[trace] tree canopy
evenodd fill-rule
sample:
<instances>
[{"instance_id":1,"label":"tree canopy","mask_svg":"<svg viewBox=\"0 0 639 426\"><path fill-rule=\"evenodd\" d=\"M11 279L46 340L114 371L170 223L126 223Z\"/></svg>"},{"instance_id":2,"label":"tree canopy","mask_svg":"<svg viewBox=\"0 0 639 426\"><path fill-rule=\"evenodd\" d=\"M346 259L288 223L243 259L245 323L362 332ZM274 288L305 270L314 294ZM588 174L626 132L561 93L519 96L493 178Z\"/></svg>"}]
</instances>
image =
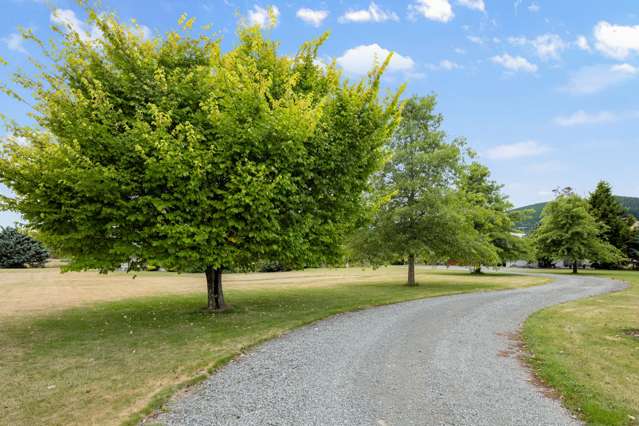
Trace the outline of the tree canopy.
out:
<instances>
[{"instance_id":1,"label":"tree canopy","mask_svg":"<svg viewBox=\"0 0 639 426\"><path fill-rule=\"evenodd\" d=\"M400 124L387 146L388 158L382 170L372 177L372 190L366 197L373 212L369 222L353 237L352 244L361 257L375 264L385 263L401 258L409 261L408 285L415 285L414 266L416 256L431 261L447 260L452 257L477 257L495 259L496 254L491 245L475 231L467 219L471 207L462 197L456 186L464 169L463 159L467 151L464 139L455 139L449 142L441 128L443 117L434 112L436 101L434 95L422 98L414 97L404 103Z\"/></svg>"},{"instance_id":2,"label":"tree canopy","mask_svg":"<svg viewBox=\"0 0 639 426\"><path fill-rule=\"evenodd\" d=\"M501 191L503 186L490 178L490 170L485 166L473 161L462 173L460 186L465 200L473 207L469 210L470 220L474 229L492 245L496 254L491 251L476 251L468 253L471 257L464 260L475 266L476 273L481 270L481 265L491 265L529 257L529 248L526 240L519 235L515 225L526 217L527 211L512 211L513 206Z\"/></svg>"},{"instance_id":3,"label":"tree canopy","mask_svg":"<svg viewBox=\"0 0 639 426\"><path fill-rule=\"evenodd\" d=\"M595 190L588 198L590 212L602 227L601 237L606 241L628 255L632 255L631 246L635 238L633 227L635 219L621 204L613 194L612 189L609 183L604 181L600 181ZM610 267L613 264L604 264L600 266Z\"/></svg>"},{"instance_id":4,"label":"tree canopy","mask_svg":"<svg viewBox=\"0 0 639 426\"><path fill-rule=\"evenodd\" d=\"M622 253L616 248L602 238L602 227L590 213L588 202L571 191L561 191L555 200L547 204L543 211L540 225L533 235L538 258L549 258L556 261L563 260L573 265L573 273L577 273L577 267L579 263L587 260L592 261L617 262L623 259Z\"/></svg>"},{"instance_id":5,"label":"tree canopy","mask_svg":"<svg viewBox=\"0 0 639 426\"><path fill-rule=\"evenodd\" d=\"M114 270L125 262L131 270L144 268L149 262L177 271L206 271L210 308L222 308L221 275L222 269L249 269L259 260L279 260L291 265L332 261L338 257L343 235L349 232L361 211L361 196L370 175L382 161L382 149L398 117L398 93L380 97L380 78L390 57L359 83L344 81L335 63L323 65L317 59L319 48L327 36L303 44L295 56L278 55L278 43L268 39L258 27L239 27L237 45L223 52L220 39L193 33L193 19L180 18L181 30L147 39L137 27L121 24L116 17L90 11L89 18L102 36L89 41L69 28L58 29L65 36L60 47L43 48L54 65L41 65L38 76L17 75L16 79L35 98L34 117L38 125L30 127L9 125L14 136L4 143L0 160L0 181L14 190L16 197L2 199L5 208L20 212L52 248L71 259L68 269Z\"/></svg>"}]
</instances>

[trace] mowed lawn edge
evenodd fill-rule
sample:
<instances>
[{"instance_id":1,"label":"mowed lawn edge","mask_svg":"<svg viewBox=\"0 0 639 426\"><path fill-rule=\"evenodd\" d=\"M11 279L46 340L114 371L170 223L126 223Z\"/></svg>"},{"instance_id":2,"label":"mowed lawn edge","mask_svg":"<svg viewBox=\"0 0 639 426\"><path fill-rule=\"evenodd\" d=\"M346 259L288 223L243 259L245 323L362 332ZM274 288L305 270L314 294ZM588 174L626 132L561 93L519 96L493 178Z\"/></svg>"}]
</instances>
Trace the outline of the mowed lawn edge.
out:
<instances>
[{"instance_id":1,"label":"mowed lawn edge","mask_svg":"<svg viewBox=\"0 0 639 426\"><path fill-rule=\"evenodd\" d=\"M545 284L549 279L506 274L488 274L477 277L464 272L449 272L421 269L418 273L419 287L411 288L402 285L405 272L403 268L398 275L388 276L381 272L377 281L352 283L346 282L317 287L309 286L243 290L239 287L228 289L228 300L235 308L228 312L212 315L203 313L204 293L135 298L74 308L48 315L28 316L0 321L0 353L4 374L0 373L2 394L8 396L1 407L5 412L0 418L0 424L81 424L86 422L104 424L134 424L159 408L175 393L206 378L222 365L258 344L301 326L341 313L418 299L471 292L503 290Z\"/></svg>"},{"instance_id":2,"label":"mowed lawn edge","mask_svg":"<svg viewBox=\"0 0 639 426\"><path fill-rule=\"evenodd\" d=\"M631 330L639 330L639 272L623 271L590 271L583 275L610 278L625 281L629 287L620 291L548 307L531 315L524 323L522 335L528 353L526 360L538 378L545 384L558 391L565 406L589 425L639 425L639 337L633 337Z\"/></svg>"}]
</instances>

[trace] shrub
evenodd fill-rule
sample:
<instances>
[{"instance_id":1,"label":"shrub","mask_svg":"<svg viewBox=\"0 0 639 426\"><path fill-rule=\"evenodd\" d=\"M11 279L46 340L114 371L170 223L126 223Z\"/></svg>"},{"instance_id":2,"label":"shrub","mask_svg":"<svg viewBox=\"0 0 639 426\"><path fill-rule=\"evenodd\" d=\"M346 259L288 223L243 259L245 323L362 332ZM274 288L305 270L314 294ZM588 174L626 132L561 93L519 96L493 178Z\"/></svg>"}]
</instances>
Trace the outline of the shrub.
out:
<instances>
[{"instance_id":1,"label":"shrub","mask_svg":"<svg viewBox=\"0 0 639 426\"><path fill-rule=\"evenodd\" d=\"M0 268L22 268L26 266L35 267L43 267L49 256L47 249L38 241L29 236L20 232L15 228L8 227L4 228L0 228Z\"/></svg>"}]
</instances>

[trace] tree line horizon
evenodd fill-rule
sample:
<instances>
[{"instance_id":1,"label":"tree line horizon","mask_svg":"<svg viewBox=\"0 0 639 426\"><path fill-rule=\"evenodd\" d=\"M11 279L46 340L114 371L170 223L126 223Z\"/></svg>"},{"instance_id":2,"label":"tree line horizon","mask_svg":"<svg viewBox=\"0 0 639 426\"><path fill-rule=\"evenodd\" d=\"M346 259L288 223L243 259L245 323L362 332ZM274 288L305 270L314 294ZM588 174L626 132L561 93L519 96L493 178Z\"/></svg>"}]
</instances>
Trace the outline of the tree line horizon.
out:
<instances>
[{"instance_id":1,"label":"tree line horizon","mask_svg":"<svg viewBox=\"0 0 639 426\"><path fill-rule=\"evenodd\" d=\"M19 212L48 248L70 260L65 270L97 269L104 274L126 264L131 271L160 267L179 272L204 272L209 311L225 310L222 272L251 270L264 265L293 269L316 265L336 265L348 260L377 266L401 260L408 263L407 285L415 285L415 262L439 262L454 259L481 272L481 268L524 258L569 259L574 265L586 259L610 266L627 262L636 252L636 233L630 221L620 222L621 212L602 193L597 210L572 192L561 193L544 211L541 224L529 239L517 237L515 224L527 214L516 210L462 137L450 140L441 128L443 116L435 111L436 96L401 98L405 86L392 93L381 94L381 79L392 54L356 83L345 79L335 63L322 64L317 55L328 34L302 44L295 56L279 55L277 42L266 37L264 29L239 24L237 45L223 52L220 39L193 31L195 20L184 15L178 20L179 30L146 39L134 24L122 24L116 16L87 9L90 23L100 30L101 38L86 41L69 26L54 27L61 40L47 44L28 31L22 35L40 46L49 63L34 62L37 73L15 72L14 82L21 90L0 86L3 93L32 106L33 127L5 120L10 137L4 139L0 156L0 181L13 190L15 197L2 197L2 208Z\"/></svg>"}]
</instances>

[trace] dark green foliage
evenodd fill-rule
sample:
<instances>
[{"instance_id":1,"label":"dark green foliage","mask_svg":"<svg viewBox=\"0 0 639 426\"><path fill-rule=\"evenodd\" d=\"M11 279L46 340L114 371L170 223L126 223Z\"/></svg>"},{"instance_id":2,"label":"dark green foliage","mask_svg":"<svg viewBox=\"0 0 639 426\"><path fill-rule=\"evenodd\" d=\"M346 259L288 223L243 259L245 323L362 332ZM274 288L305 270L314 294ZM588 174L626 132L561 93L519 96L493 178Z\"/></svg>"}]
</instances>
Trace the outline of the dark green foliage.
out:
<instances>
[{"instance_id":1,"label":"dark green foliage","mask_svg":"<svg viewBox=\"0 0 639 426\"><path fill-rule=\"evenodd\" d=\"M401 122L387 147L389 153L388 160L381 171L373 176L371 193L368 198L373 213L369 224L356 233L352 241L353 250L362 258L374 264L387 263L406 258L409 266L408 285L414 285L414 264L416 259L439 261L451 258L462 259L473 258L490 259L491 264L498 258L494 249L484 236L476 232L468 220L472 207L457 189L460 177L464 171L465 141L459 138L449 142L441 127L443 116L434 111L436 100L434 96L420 98L415 97L408 100L403 107Z\"/></svg>"},{"instance_id":2,"label":"dark green foliage","mask_svg":"<svg viewBox=\"0 0 639 426\"><path fill-rule=\"evenodd\" d=\"M497 253L497 257L491 257L483 258L479 257L463 259L475 267L477 273L481 271L481 265L500 264L515 260L526 259L530 256L527 240L516 234L515 223L526 215L529 211L512 211L512 205L501 191L503 186L490 179L490 172L488 168L478 163L473 162L468 166L462 175L460 187L465 198L472 208L469 212L471 222L475 230L489 242Z\"/></svg>"},{"instance_id":3,"label":"dark green foliage","mask_svg":"<svg viewBox=\"0 0 639 426\"><path fill-rule=\"evenodd\" d=\"M513 211L532 210L532 214L524 220L521 220L516 223L516 227L523 232L528 233L532 232L539 224L541 216L541 213L548 202L538 203L514 209ZM614 198L632 215L636 218L639 218L639 198L633 197L615 196Z\"/></svg>"},{"instance_id":4,"label":"dark green foliage","mask_svg":"<svg viewBox=\"0 0 639 426\"><path fill-rule=\"evenodd\" d=\"M635 220L621 204L612 194L612 188L607 182L601 181L590 195L588 199L591 214L602 225L602 238L623 252L630 258L631 252L630 246L635 238L635 233L632 228L634 224ZM608 269L619 266L618 264L602 263L596 266Z\"/></svg>"},{"instance_id":5,"label":"dark green foliage","mask_svg":"<svg viewBox=\"0 0 639 426\"><path fill-rule=\"evenodd\" d=\"M26 266L35 267L43 267L47 260L49 255L45 247L38 241L29 236L21 233L17 229L10 227L0 228L0 268L21 268Z\"/></svg>"}]
</instances>

